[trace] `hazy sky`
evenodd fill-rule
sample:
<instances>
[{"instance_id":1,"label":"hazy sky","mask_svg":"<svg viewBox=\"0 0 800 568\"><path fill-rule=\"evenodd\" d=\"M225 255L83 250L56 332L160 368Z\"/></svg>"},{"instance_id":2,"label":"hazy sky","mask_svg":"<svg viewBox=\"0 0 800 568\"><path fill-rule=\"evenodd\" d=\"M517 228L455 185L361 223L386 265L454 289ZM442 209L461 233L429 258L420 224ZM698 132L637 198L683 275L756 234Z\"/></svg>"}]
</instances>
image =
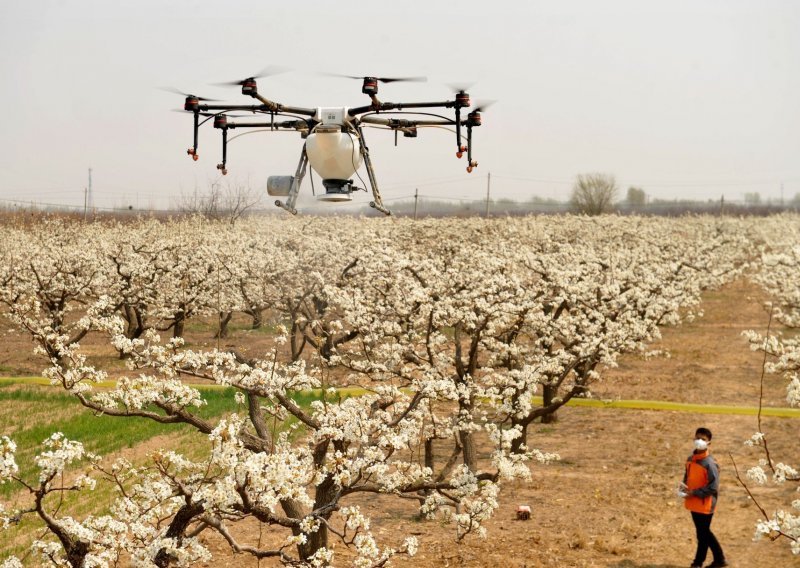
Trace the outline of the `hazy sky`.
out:
<instances>
[{"instance_id":1,"label":"hazy sky","mask_svg":"<svg viewBox=\"0 0 800 568\"><path fill-rule=\"evenodd\" d=\"M391 133L369 129L366 134L385 200L419 194L480 199L486 194L486 173L492 172L491 195L526 200L533 196L566 199L575 174L598 171L615 174L623 193L629 185L641 186L651 197L737 200L753 190L771 198L800 194L800 1L644 0L485 2L275 1L30 0L0 2L0 103L3 109L0 136L0 198L82 205L88 167L92 167L95 206L167 207L184 194L206 189L219 176L215 167L221 156L220 135L209 126L201 131L198 163L185 154L191 143L191 117L169 111L182 106L182 97L157 90L160 85L240 104L252 104L235 88L209 87L210 83L243 78L273 63L296 70L258 82L260 93L280 103L302 106L359 106L367 103L358 81L314 75L320 71L357 75L427 75L428 83L380 85L382 101L441 100L451 96L447 83L472 82L471 98L498 100L484 115L484 125L475 131L474 154L480 165L472 174L465 173L466 159L456 160L454 136L442 130L424 130L417 139L402 139L395 149ZM303 141L293 132L246 136L229 144L229 181L263 188L269 175L293 175Z\"/></svg>"}]
</instances>

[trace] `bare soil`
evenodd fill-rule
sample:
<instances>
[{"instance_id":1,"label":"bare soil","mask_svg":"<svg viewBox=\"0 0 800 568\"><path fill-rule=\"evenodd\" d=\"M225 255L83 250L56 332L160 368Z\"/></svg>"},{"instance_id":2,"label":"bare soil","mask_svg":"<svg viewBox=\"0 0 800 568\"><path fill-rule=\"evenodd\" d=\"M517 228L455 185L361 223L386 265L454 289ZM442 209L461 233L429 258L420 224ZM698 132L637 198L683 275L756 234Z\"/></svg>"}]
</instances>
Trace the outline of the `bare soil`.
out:
<instances>
[{"instance_id":1,"label":"bare soil","mask_svg":"<svg viewBox=\"0 0 800 568\"><path fill-rule=\"evenodd\" d=\"M759 454L742 443L758 430L756 416L567 407L560 411L558 423L532 426L528 444L544 451L560 453L560 463L532 466L533 481L504 486L498 512L488 524L487 539L471 538L456 544L453 526L415 519L414 503L378 496L357 501L373 519L373 530L386 544L397 546L405 535L417 534L421 550L413 559L397 558L395 566L432 567L565 567L674 568L690 565L694 551L694 531L690 516L675 494L696 426L708 426L714 433L712 450L721 466L722 485L718 509L712 528L725 550L731 567L777 567L800 566L800 558L792 556L786 542L753 541L754 526L761 513L736 480L734 461L742 473L757 461ZM766 330L767 316L761 305L763 293L743 279L704 296L704 318L663 331L663 338L652 347L669 351L670 356L646 360L636 355L622 358L618 368L606 370L593 395L598 397L751 406L758 406L761 384L762 355L750 351L741 331L748 329ZM796 465L800 462L796 446L800 421L793 419L763 418L762 429L769 438L774 458ZM6 343L0 354L0 368L39 374L42 365L24 353L22 336ZM205 535L216 559L206 566L274 566L276 562L232 554L225 543ZM797 499L796 486L752 488L759 503L768 511ZM785 406L785 381L767 374L764 383L764 405ZM248 535L247 543L273 542L286 536L251 524L236 531ZM518 504L531 505L532 519L518 522L514 513ZM264 337L237 331L236 344L246 337L253 338L248 347L256 352ZM200 331L190 341L216 343ZM336 555L340 562L351 555L339 544Z\"/></svg>"},{"instance_id":2,"label":"bare soil","mask_svg":"<svg viewBox=\"0 0 800 568\"><path fill-rule=\"evenodd\" d=\"M691 565L695 546L693 523L674 491L683 474L683 463L691 452L694 429L702 425L713 431L712 450L721 466L722 488L717 512L712 525L732 567L777 567L800 566L800 558L794 557L785 542L753 541L754 526L761 513L736 480L735 467L742 473L757 461L759 454L742 443L758 430L756 416L567 407L561 410L557 424L534 425L528 443L544 451L560 453L561 460L554 464L532 466L533 481L504 486L498 512L488 524L487 539L471 538L456 544L453 526L415 519L414 503L378 496L357 501L372 518L374 533L389 545L398 546L404 535L417 534L421 551L413 558L397 557L394 565L428 568L451 567L551 567L677 568ZM622 358L618 368L608 369L594 391L596 398L662 400L692 403L758 406L763 356L751 351L741 333L747 329L766 331L768 316L762 307L763 293L743 279L704 296L704 316L691 323L663 330L663 339L652 346L671 355L648 360L636 355ZM774 458L798 464L796 442L800 423L795 419L763 418L762 429L769 437ZM779 488L751 488L760 504L769 512L796 499L796 485ZM767 374L764 381L764 406L785 406L785 381ZM213 538L208 541L218 560L207 566L218 566L226 557L240 566L271 566L242 555L231 555L225 544ZM272 542L276 537L251 525L242 531L253 541ZM515 521L515 510L520 503L532 506L530 521ZM351 555L339 545L336 552L340 562Z\"/></svg>"}]
</instances>

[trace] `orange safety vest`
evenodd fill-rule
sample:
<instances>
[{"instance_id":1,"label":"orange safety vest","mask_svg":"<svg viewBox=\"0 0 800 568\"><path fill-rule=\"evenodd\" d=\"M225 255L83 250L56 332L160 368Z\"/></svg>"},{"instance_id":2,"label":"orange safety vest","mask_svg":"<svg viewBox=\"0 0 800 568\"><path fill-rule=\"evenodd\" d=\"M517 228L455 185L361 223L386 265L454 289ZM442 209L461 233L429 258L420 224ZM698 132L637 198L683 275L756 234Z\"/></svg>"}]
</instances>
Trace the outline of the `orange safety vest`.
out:
<instances>
[{"instance_id":1,"label":"orange safety vest","mask_svg":"<svg viewBox=\"0 0 800 568\"><path fill-rule=\"evenodd\" d=\"M699 513L707 514L711 514L715 511L717 496L718 476L716 464L710 456L708 450L701 453L692 454L686 462L686 472L684 481L689 491L700 489L713 484L713 493L704 497L693 495L687 496L684 500L684 505L688 510ZM712 479L709 479L709 462L713 462L714 475Z\"/></svg>"}]
</instances>

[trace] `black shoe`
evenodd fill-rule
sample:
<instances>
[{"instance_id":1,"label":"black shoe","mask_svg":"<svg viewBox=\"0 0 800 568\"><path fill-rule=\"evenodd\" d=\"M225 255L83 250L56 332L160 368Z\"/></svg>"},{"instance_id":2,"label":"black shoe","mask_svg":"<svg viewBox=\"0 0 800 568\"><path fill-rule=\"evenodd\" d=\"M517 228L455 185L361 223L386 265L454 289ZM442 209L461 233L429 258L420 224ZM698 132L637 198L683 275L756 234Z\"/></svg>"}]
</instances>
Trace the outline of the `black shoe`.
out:
<instances>
[{"instance_id":1,"label":"black shoe","mask_svg":"<svg viewBox=\"0 0 800 568\"><path fill-rule=\"evenodd\" d=\"M726 560L722 559L724 560L718 561L714 561L705 568L723 568L729 566Z\"/></svg>"}]
</instances>

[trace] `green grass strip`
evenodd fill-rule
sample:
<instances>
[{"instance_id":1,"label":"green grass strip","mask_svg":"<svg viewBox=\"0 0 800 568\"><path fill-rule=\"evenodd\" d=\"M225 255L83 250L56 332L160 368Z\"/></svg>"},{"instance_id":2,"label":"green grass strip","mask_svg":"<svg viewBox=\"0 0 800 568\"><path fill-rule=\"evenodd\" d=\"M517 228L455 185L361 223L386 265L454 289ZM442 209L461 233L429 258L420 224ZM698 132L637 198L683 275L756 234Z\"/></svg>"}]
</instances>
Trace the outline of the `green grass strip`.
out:
<instances>
[{"instance_id":1,"label":"green grass strip","mask_svg":"<svg viewBox=\"0 0 800 568\"><path fill-rule=\"evenodd\" d=\"M746 415L757 416L759 408L754 406L744 406L684 403L668 401L638 400L613 400L574 398L568 402L567 406L599 408L665 411L734 415ZM761 412L763 416L791 418L800 418L800 408L776 407L762 407ZM7 384L26 384L49 385L49 381L41 377L0 377L0 388ZM357 396L369 393L367 389L356 387L344 387L336 391L344 397ZM295 394L311 400L317 400L321 398L322 389L315 389ZM202 391L209 390L228 389L232 387L218 385L192 385ZM96 386L112 388L116 386L115 381L107 381ZM542 397L534 397L534 403L542 404Z\"/></svg>"},{"instance_id":2,"label":"green grass strip","mask_svg":"<svg viewBox=\"0 0 800 568\"><path fill-rule=\"evenodd\" d=\"M32 424L25 423L25 416L18 417L24 426L10 436L18 445L17 460L22 478L32 480L37 470L33 462L33 455L43 450L41 443L53 433L60 430L67 438L82 442L88 451L103 455L115 452L125 447L132 447L156 436L180 432L194 432L190 426L183 424L162 424L146 418L138 417L121 418L104 415L98 416L81 406L74 397L53 387L43 388L41 383L21 380L14 383L25 388L15 390L0 388L0 405L11 405L22 403L34 403L51 411L53 420L42 419ZM233 389L203 393L207 404L197 411L199 415L207 419L233 411L236 407ZM7 497L16 487L12 484L0 485L0 497ZM9 382L3 381L0 387L11 386ZM0 434L4 433L3 424L0 424Z\"/></svg>"}]
</instances>

